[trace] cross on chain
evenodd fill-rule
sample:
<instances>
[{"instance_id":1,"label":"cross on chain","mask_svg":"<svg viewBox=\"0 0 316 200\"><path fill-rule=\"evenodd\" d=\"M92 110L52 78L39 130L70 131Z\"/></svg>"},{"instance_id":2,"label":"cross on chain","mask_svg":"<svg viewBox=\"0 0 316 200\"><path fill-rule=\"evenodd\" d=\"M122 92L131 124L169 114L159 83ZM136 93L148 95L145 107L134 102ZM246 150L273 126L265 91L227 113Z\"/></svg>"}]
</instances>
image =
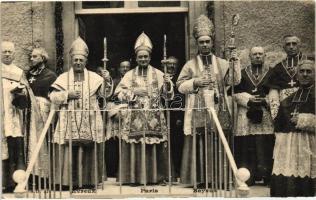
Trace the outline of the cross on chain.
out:
<instances>
[{"instance_id":1,"label":"cross on chain","mask_svg":"<svg viewBox=\"0 0 316 200\"><path fill-rule=\"evenodd\" d=\"M295 83L296 84L295 80L294 82L292 78L291 80L288 84L292 86L290 87L293 87Z\"/></svg>"},{"instance_id":2,"label":"cross on chain","mask_svg":"<svg viewBox=\"0 0 316 200\"><path fill-rule=\"evenodd\" d=\"M300 113L297 111L297 107L295 107L294 111L290 114L293 118L294 117L298 115Z\"/></svg>"},{"instance_id":3,"label":"cross on chain","mask_svg":"<svg viewBox=\"0 0 316 200\"><path fill-rule=\"evenodd\" d=\"M36 79L32 76L29 80L30 83L33 83Z\"/></svg>"}]
</instances>

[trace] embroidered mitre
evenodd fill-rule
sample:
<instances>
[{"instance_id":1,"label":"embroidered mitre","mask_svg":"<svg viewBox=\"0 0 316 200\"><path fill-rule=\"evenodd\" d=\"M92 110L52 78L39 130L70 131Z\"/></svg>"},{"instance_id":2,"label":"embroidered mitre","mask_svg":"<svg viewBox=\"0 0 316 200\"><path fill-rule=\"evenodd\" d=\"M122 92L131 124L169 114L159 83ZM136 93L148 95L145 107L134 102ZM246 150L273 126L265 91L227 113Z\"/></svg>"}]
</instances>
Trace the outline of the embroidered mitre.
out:
<instances>
[{"instance_id":1,"label":"embroidered mitre","mask_svg":"<svg viewBox=\"0 0 316 200\"><path fill-rule=\"evenodd\" d=\"M149 52L150 54L152 51L153 46L151 41L149 37L143 32L142 32L137 39L135 43L134 49L136 54L139 50L145 50Z\"/></svg>"},{"instance_id":2,"label":"embroidered mitre","mask_svg":"<svg viewBox=\"0 0 316 200\"><path fill-rule=\"evenodd\" d=\"M86 57L88 56L89 52L89 51L88 47L84 41L81 37L78 37L72 44L70 50L70 52L69 52L71 56L76 55L82 55Z\"/></svg>"},{"instance_id":3,"label":"embroidered mitre","mask_svg":"<svg viewBox=\"0 0 316 200\"><path fill-rule=\"evenodd\" d=\"M194 23L193 28L193 35L195 39L197 39L202 36L209 36L213 38L214 36L214 26L212 22L208 17L204 15L200 15L196 20Z\"/></svg>"}]
</instances>

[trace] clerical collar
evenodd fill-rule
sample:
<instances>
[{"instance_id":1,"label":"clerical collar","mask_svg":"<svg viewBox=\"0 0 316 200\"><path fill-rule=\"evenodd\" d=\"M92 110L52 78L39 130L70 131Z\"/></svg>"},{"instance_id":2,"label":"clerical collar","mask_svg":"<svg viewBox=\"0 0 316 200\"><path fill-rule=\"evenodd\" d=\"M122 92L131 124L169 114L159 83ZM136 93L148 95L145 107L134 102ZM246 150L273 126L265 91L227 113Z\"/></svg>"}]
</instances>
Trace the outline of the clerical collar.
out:
<instances>
[{"instance_id":1,"label":"clerical collar","mask_svg":"<svg viewBox=\"0 0 316 200\"><path fill-rule=\"evenodd\" d=\"M292 100L293 103L305 103L307 101L312 89L314 88L314 84L306 88L300 87L298 91L297 90Z\"/></svg>"},{"instance_id":2,"label":"clerical collar","mask_svg":"<svg viewBox=\"0 0 316 200\"><path fill-rule=\"evenodd\" d=\"M41 73L45 67L44 63L43 65L40 66L32 69L28 72L32 75L35 76L36 76L40 74L41 74Z\"/></svg>"},{"instance_id":3,"label":"clerical collar","mask_svg":"<svg viewBox=\"0 0 316 200\"><path fill-rule=\"evenodd\" d=\"M290 57L288 55L286 59L288 60L293 59L298 59L298 60L302 59L303 56L301 52L300 52L294 56Z\"/></svg>"},{"instance_id":4,"label":"clerical collar","mask_svg":"<svg viewBox=\"0 0 316 200\"><path fill-rule=\"evenodd\" d=\"M138 72L139 70L138 75L139 75L143 77L146 77L148 72L148 67L150 66L144 67L139 66L138 70L139 68Z\"/></svg>"},{"instance_id":5,"label":"clerical collar","mask_svg":"<svg viewBox=\"0 0 316 200\"><path fill-rule=\"evenodd\" d=\"M259 78L262 73L262 69L263 65L261 64L257 65L251 65L250 70L251 75L257 80L258 78L259 80Z\"/></svg>"},{"instance_id":6,"label":"clerical collar","mask_svg":"<svg viewBox=\"0 0 316 200\"><path fill-rule=\"evenodd\" d=\"M199 54L199 56L200 56L202 61L204 65L212 65L212 53L210 53L207 55Z\"/></svg>"}]
</instances>

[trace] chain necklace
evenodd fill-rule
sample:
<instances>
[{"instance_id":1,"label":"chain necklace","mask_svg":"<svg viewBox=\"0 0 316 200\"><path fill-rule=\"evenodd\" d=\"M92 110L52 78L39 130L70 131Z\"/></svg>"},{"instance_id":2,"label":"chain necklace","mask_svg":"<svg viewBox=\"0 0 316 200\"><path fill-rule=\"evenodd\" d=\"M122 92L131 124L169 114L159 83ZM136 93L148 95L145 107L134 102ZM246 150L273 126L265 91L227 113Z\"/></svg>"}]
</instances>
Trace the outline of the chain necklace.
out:
<instances>
[{"instance_id":1,"label":"chain necklace","mask_svg":"<svg viewBox=\"0 0 316 200\"><path fill-rule=\"evenodd\" d=\"M252 67L251 65L247 67L246 70L245 70L250 80L255 87L256 88L252 90L253 93L258 91L258 86L262 81L266 75L268 71L267 69L264 73L262 72L260 77L259 71L259 67L256 67L256 74L253 74Z\"/></svg>"},{"instance_id":2,"label":"chain necklace","mask_svg":"<svg viewBox=\"0 0 316 200\"><path fill-rule=\"evenodd\" d=\"M41 65L40 67L36 68L30 70L29 73L34 76L36 76L40 74L42 74L40 73L44 70L45 66L46 65Z\"/></svg>"},{"instance_id":3,"label":"chain necklace","mask_svg":"<svg viewBox=\"0 0 316 200\"><path fill-rule=\"evenodd\" d=\"M80 99L76 100L74 100L74 110L75 110L79 109L80 111L80 108L81 107L81 111L82 110L83 110L84 103L83 100L84 99L83 96L83 81L81 81L81 76L79 72L78 76L78 80L80 81L74 81L74 90L76 89L76 85L79 89L80 87L81 95L80 93L81 101L81 106L80 106ZM75 122L77 130L79 137L80 139L80 131L83 119L83 111L82 111L79 112L81 113L79 126L78 127L77 116L77 112L75 112Z\"/></svg>"},{"instance_id":4,"label":"chain necklace","mask_svg":"<svg viewBox=\"0 0 316 200\"><path fill-rule=\"evenodd\" d=\"M206 76L207 76L209 77L211 81L213 81L212 72L211 74L211 69L210 65L208 61L208 56L209 55L205 56L206 63L205 68L205 72ZM214 84L212 83L210 83L208 87L209 90L212 90L214 88ZM203 63L203 60L202 61Z\"/></svg>"},{"instance_id":5,"label":"chain necklace","mask_svg":"<svg viewBox=\"0 0 316 200\"><path fill-rule=\"evenodd\" d=\"M289 58L287 57L286 61L286 65L285 67L284 62L281 62L283 67L290 78L291 80L291 81L287 83L292 87L297 83L293 80L295 76L297 73L297 66L300 61L300 56L299 56L300 54L296 55L295 57L291 57L291 66L289 66ZM297 63L294 67L294 58L297 58Z\"/></svg>"},{"instance_id":6,"label":"chain necklace","mask_svg":"<svg viewBox=\"0 0 316 200\"><path fill-rule=\"evenodd\" d=\"M35 76L37 76L45 69L45 65L41 65L40 67L36 68L30 70L29 73L31 76L28 81L29 81L30 85L31 84L35 81L36 81Z\"/></svg>"},{"instance_id":7,"label":"chain necklace","mask_svg":"<svg viewBox=\"0 0 316 200\"><path fill-rule=\"evenodd\" d=\"M297 95L300 90L296 91L295 95L293 96L292 103L295 103L295 108L293 112L292 111L291 115L294 116L298 114L298 110L301 104L307 102L310 92L313 87L313 85L311 86L310 87L305 89L303 88L300 93L298 98L297 100ZM304 90L308 89L306 90L308 90L304 100L301 100L302 96L303 96Z\"/></svg>"}]
</instances>

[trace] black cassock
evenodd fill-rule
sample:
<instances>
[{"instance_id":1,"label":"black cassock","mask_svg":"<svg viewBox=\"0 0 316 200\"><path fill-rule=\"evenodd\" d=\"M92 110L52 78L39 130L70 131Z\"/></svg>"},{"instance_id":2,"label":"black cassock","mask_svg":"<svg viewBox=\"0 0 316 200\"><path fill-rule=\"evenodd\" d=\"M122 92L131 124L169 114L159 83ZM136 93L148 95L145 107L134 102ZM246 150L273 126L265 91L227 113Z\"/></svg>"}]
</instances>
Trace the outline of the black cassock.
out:
<instances>
[{"instance_id":1,"label":"black cassock","mask_svg":"<svg viewBox=\"0 0 316 200\"><path fill-rule=\"evenodd\" d=\"M281 103L277 117L275 119L275 131L276 139L274 151L274 163L271 181L271 196L278 197L314 196L315 190L314 184L316 179L316 156L315 121L315 87L314 86L307 88L301 88L283 101ZM291 119L296 114L298 117L297 123L292 122Z\"/></svg>"},{"instance_id":2,"label":"black cassock","mask_svg":"<svg viewBox=\"0 0 316 200\"><path fill-rule=\"evenodd\" d=\"M248 185L252 185L256 182L254 181L263 179L266 184L269 183L272 166L272 156L274 141L273 127L272 121L267 103L264 102L260 103L253 103L248 100L249 97L243 96L245 93L249 93L247 95L257 96L264 99L269 93L269 88L265 85L269 79L269 69L261 67L257 68L263 71L256 76L252 71L250 65L241 71L242 78L240 84L234 87L238 106L237 110L238 114L234 139L235 143L234 148L234 154L238 168L245 167L250 171L251 176L247 183ZM242 105L241 101L246 103L248 105ZM238 98L244 98L243 100L238 100ZM242 117L246 115L248 117Z\"/></svg>"}]
</instances>

